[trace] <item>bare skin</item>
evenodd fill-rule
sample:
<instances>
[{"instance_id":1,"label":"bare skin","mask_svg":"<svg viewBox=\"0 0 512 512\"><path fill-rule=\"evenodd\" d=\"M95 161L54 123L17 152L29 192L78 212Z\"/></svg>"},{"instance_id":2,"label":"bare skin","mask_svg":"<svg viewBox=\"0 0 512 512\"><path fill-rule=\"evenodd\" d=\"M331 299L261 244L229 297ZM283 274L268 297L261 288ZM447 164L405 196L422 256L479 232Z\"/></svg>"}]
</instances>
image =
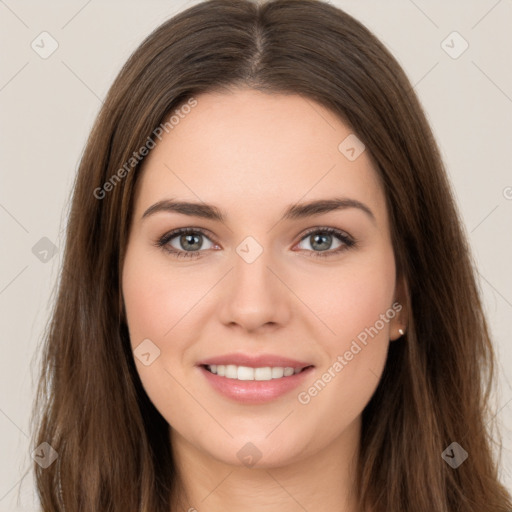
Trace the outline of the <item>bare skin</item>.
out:
<instances>
[{"instance_id":1,"label":"bare skin","mask_svg":"<svg viewBox=\"0 0 512 512\"><path fill-rule=\"evenodd\" d=\"M230 93L210 93L197 96L197 105L147 156L138 187L122 279L123 293L133 349L147 338L161 353L149 366L134 358L147 395L170 425L169 435L183 487L180 506L176 500L173 510L312 512L330 510L360 512L354 494L362 411L374 393L383 370L390 341L400 338L399 329L405 329L405 302L403 282L397 280L385 197L367 150L351 162L337 147L352 132L338 117L315 102L297 95L272 95L244 88ZM233 353L265 353L303 360L315 366L303 385L268 402L250 405L226 397L212 387L197 364L202 359ZM371 214L358 207L346 207L300 218L280 220L287 206L329 198L348 198L366 205ZM225 213L224 221L161 210L143 218L145 210L163 199L213 204ZM187 245L179 234L166 242L166 247L184 253L194 253L197 257L177 257L154 244L172 230L188 227L205 230ZM249 264L236 249L251 236L250 251L261 249L262 253ZM349 356L355 339L372 326L377 332ZM335 234L322 232L326 227L338 229L356 243L350 246ZM257 463L249 465L237 455L245 445ZM320 379L326 384L315 393L307 391ZM398 301L402 306L401 312L392 307Z\"/></svg>"}]
</instances>

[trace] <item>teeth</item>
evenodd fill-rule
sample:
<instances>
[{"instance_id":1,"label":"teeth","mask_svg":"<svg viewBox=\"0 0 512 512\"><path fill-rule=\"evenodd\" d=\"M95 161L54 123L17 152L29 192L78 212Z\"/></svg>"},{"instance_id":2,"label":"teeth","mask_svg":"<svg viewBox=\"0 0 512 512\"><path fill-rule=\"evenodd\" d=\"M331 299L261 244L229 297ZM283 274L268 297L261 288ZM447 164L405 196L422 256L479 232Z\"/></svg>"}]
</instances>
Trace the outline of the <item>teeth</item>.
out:
<instances>
[{"instance_id":1,"label":"teeth","mask_svg":"<svg viewBox=\"0 0 512 512\"><path fill-rule=\"evenodd\" d=\"M255 368L254 371L254 379L257 380L271 380L272 378L272 369L269 367L262 367L260 368Z\"/></svg>"},{"instance_id":2,"label":"teeth","mask_svg":"<svg viewBox=\"0 0 512 512\"><path fill-rule=\"evenodd\" d=\"M235 365L226 365L225 370L225 377L232 379L236 379L237 377L237 366Z\"/></svg>"},{"instance_id":3,"label":"teeth","mask_svg":"<svg viewBox=\"0 0 512 512\"><path fill-rule=\"evenodd\" d=\"M239 366L237 369L237 377L235 377L239 380L254 380L255 378L255 369L250 367Z\"/></svg>"},{"instance_id":4,"label":"teeth","mask_svg":"<svg viewBox=\"0 0 512 512\"><path fill-rule=\"evenodd\" d=\"M273 367L272 370L272 378L282 378L284 375L284 368L280 367Z\"/></svg>"},{"instance_id":5,"label":"teeth","mask_svg":"<svg viewBox=\"0 0 512 512\"><path fill-rule=\"evenodd\" d=\"M301 372L303 368L281 367L260 367L256 368L232 365L211 365L206 367L210 372L227 378L245 381L251 380L264 381L268 381L274 379L291 376Z\"/></svg>"}]
</instances>

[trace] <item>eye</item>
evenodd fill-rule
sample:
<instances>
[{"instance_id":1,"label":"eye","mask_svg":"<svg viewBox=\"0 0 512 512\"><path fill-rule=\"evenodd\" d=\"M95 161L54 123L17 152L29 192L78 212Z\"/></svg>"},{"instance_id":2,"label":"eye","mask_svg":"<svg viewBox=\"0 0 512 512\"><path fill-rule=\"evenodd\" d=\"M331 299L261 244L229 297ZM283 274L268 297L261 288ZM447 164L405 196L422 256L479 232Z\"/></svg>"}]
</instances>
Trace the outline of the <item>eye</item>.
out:
<instances>
[{"instance_id":1,"label":"eye","mask_svg":"<svg viewBox=\"0 0 512 512\"><path fill-rule=\"evenodd\" d=\"M314 228L307 232L306 236L301 239L301 241L307 241L312 249L312 256L317 257L328 257L333 256L356 245L356 241L346 233L340 230L333 228L325 227L323 228ZM331 251L333 239L337 239L339 243L337 247Z\"/></svg>"},{"instance_id":2,"label":"eye","mask_svg":"<svg viewBox=\"0 0 512 512\"><path fill-rule=\"evenodd\" d=\"M214 246L204 230L200 228L180 228L166 234L156 241L155 245L170 254L176 257L200 257L204 249L203 244L205 239L209 241ZM324 227L322 228L313 228L307 232L300 242L306 241L310 245L311 249L304 249L314 257L327 257L335 255L356 245L356 241L350 236L344 232L334 228ZM338 246L332 250L333 239L338 240ZM205 248L210 250L212 246Z\"/></svg>"},{"instance_id":3,"label":"eye","mask_svg":"<svg viewBox=\"0 0 512 512\"><path fill-rule=\"evenodd\" d=\"M203 248L204 250L203 243L205 239L209 240L205 231L199 228L181 228L166 234L158 240L155 245L161 248L165 251L172 254L177 257L197 257L201 256L201 248Z\"/></svg>"}]
</instances>

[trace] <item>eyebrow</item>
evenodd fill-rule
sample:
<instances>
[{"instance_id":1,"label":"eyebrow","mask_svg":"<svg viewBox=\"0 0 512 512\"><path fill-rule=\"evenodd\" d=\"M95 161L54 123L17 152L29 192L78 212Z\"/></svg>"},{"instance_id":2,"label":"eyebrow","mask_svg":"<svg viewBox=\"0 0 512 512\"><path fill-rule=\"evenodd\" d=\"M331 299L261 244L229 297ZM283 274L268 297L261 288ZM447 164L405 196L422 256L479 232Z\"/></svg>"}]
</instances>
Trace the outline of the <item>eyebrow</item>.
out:
<instances>
[{"instance_id":1,"label":"eyebrow","mask_svg":"<svg viewBox=\"0 0 512 512\"><path fill-rule=\"evenodd\" d=\"M368 206L357 200L349 198L331 198L329 199L314 200L308 202L291 205L286 208L281 220L296 220L319 215L337 210L342 210L352 208L356 208L362 211L375 223L376 219L374 214ZM227 216L216 206L205 203L199 203L183 201L177 201L170 199L166 199L157 202L148 208L142 215L141 220L142 220L158 212L173 212L185 215L199 217L224 223Z\"/></svg>"}]
</instances>

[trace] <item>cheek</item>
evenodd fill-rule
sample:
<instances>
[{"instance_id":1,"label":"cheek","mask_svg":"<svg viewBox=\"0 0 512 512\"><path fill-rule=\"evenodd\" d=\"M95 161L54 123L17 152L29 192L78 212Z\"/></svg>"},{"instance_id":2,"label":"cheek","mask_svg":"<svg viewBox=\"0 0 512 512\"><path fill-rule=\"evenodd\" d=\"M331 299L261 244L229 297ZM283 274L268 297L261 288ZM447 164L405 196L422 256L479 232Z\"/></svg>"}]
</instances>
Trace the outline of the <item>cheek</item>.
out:
<instances>
[{"instance_id":1,"label":"cheek","mask_svg":"<svg viewBox=\"0 0 512 512\"><path fill-rule=\"evenodd\" d=\"M323 329L325 335L318 339L324 339L329 353L333 353L344 348L348 342L374 325L390 309L394 298L395 282L394 258L391 250L382 250L374 253L372 257L359 258L322 275L316 274L314 283L309 282L307 292L308 305L318 317L329 329ZM386 337L389 331L389 321L383 324L379 322L377 326L382 333Z\"/></svg>"},{"instance_id":2,"label":"cheek","mask_svg":"<svg viewBox=\"0 0 512 512\"><path fill-rule=\"evenodd\" d=\"M196 282L192 287L186 272L176 272L165 265L165 258L155 260L154 256L136 248L132 252L127 252L123 274L123 293L132 346L136 346L141 341L146 338L154 339L162 348L172 338L174 344L179 342L179 338L172 336L187 324L187 315L207 290L206 285L204 290L198 289Z\"/></svg>"},{"instance_id":3,"label":"cheek","mask_svg":"<svg viewBox=\"0 0 512 512\"><path fill-rule=\"evenodd\" d=\"M141 382L150 400L170 424L180 418L185 403L190 402L190 397L180 384L186 380L182 365L187 352L189 335L193 319L193 306L200 298L197 288L189 287L180 273L171 271L150 254L135 245L127 251L123 271L123 293L131 346L134 351L134 359ZM147 366L138 355L149 351L152 360ZM139 350L139 346L144 346L144 350Z\"/></svg>"},{"instance_id":4,"label":"cheek","mask_svg":"<svg viewBox=\"0 0 512 512\"><path fill-rule=\"evenodd\" d=\"M318 292L311 297L316 303L318 314L333 331L320 338L326 356L324 363L314 379L303 388L299 401L308 410L315 410L316 414L329 416L332 421L325 427L333 436L361 413L376 389L385 364L389 342L390 321L395 315L395 311L392 307L395 287L394 259L391 252L382 251L373 258L340 270L330 279L328 301Z\"/></svg>"},{"instance_id":5,"label":"cheek","mask_svg":"<svg viewBox=\"0 0 512 512\"><path fill-rule=\"evenodd\" d=\"M127 251L123 271L123 295L131 346L134 351L134 359L139 376L148 396L169 422L179 416L184 403L190 403L190 396L179 383L190 382L193 359L192 353L197 335L201 327L201 313L208 300L206 296L212 285L212 281L202 271L193 273L178 269L161 256L155 257L155 251L150 251L135 242ZM150 365L145 365L137 356L139 352L146 353L146 345L158 355ZM191 393L196 383L193 382L186 387ZM154 345L150 344L145 340L150 340ZM169 401L169 396L173 396L173 400Z\"/></svg>"}]
</instances>

